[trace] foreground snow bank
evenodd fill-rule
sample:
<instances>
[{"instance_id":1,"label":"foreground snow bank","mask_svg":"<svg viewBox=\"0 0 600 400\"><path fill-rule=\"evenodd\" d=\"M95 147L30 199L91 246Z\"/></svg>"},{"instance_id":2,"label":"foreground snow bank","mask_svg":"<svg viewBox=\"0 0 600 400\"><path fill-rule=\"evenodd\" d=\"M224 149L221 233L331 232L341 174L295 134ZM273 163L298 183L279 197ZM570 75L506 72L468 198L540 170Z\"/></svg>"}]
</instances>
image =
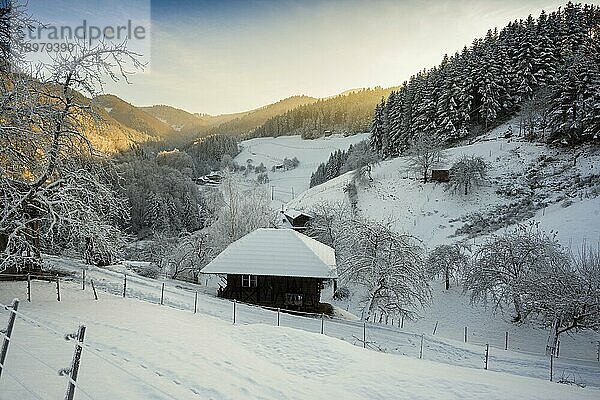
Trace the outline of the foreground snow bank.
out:
<instances>
[{"instance_id":1,"label":"foreground snow bank","mask_svg":"<svg viewBox=\"0 0 600 400\"><path fill-rule=\"evenodd\" d=\"M19 310L59 332L73 332L78 323L86 323L88 330L79 381L81 386L75 398L111 399L115 398L138 399L303 399L325 398L356 399L370 398L387 399L400 398L423 399L475 399L483 396L487 399L597 399L600 395L597 389L585 389L500 373L453 366L367 350L326 336L288 328L262 325L234 325L216 318L106 294L98 301L92 300L89 292L83 292L74 284L65 283L61 288L62 302L56 302L53 284L34 282L36 297L33 303L22 302ZM66 386L66 379L58 376L56 371L70 363L73 345L47 329L38 327L18 319L5 369L44 399L61 398ZM31 399L36 398L17 384L10 376L3 374L0 386L0 399ZM22 294L22 285L15 283L0 283L0 302L6 304L14 297ZM2 310L0 318L6 318L7 312Z\"/></svg>"}]
</instances>

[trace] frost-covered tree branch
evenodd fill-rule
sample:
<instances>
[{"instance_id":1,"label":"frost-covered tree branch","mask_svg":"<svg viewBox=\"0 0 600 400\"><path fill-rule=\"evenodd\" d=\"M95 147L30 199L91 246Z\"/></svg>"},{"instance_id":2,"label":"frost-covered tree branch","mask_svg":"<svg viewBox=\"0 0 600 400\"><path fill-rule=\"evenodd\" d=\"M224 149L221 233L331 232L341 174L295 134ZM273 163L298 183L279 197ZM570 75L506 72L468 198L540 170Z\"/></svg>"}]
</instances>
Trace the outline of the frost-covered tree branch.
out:
<instances>
[{"instance_id":1,"label":"frost-covered tree branch","mask_svg":"<svg viewBox=\"0 0 600 400\"><path fill-rule=\"evenodd\" d=\"M449 188L454 193L461 191L464 195L468 195L471 190L475 187L480 186L485 182L487 175L487 165L482 157L472 155L470 156L465 155L450 167L450 177Z\"/></svg>"},{"instance_id":2,"label":"frost-covered tree branch","mask_svg":"<svg viewBox=\"0 0 600 400\"><path fill-rule=\"evenodd\" d=\"M536 314L544 326L554 328L556 340L561 333L590 329L600 331L600 242L594 246L585 243L579 251L569 253L567 262L548 269L536 279L532 292L532 300L523 305L532 313Z\"/></svg>"},{"instance_id":3,"label":"frost-covered tree branch","mask_svg":"<svg viewBox=\"0 0 600 400\"><path fill-rule=\"evenodd\" d=\"M537 224L519 225L513 230L498 235L494 235L481 245L475 254L471 266L465 276L465 289L469 291L473 301L486 303L491 302L494 308L500 309L507 304L511 304L514 308L514 322L522 322L532 310L528 305L539 300L540 293L538 284L541 278L547 276L551 277L558 271L562 271L568 263L566 254L556 239L555 234L548 234L538 229Z\"/></svg>"},{"instance_id":4,"label":"frost-covered tree branch","mask_svg":"<svg viewBox=\"0 0 600 400\"><path fill-rule=\"evenodd\" d=\"M365 309L367 318L376 310L398 315L414 316L418 308L424 306L429 301L430 292L424 267L421 248L414 238L394 232L386 224L357 219L346 231L338 246L340 277L344 281L363 287L365 294Z\"/></svg>"},{"instance_id":5,"label":"frost-covered tree branch","mask_svg":"<svg viewBox=\"0 0 600 400\"><path fill-rule=\"evenodd\" d=\"M220 185L223 202L212 223L208 229L211 243L215 251L215 255L231 243L258 228L274 227L274 212L271 208L268 195L264 187L256 186L248 188L241 185L232 174L227 174Z\"/></svg>"},{"instance_id":6,"label":"frost-covered tree branch","mask_svg":"<svg viewBox=\"0 0 600 400\"><path fill-rule=\"evenodd\" d=\"M23 61L19 54L14 55L11 70L2 75L3 83L0 94L0 190L1 199L0 222L0 249L3 253L0 269L21 268L39 258L41 238L50 248L60 246L66 231L68 237L83 241L92 237L101 242L116 234L115 220L127 215L125 203L116 197L108 185L106 160L101 162L85 133L92 127L99 129L100 119L89 99L101 91L105 79L127 79L130 72L126 67L141 68L138 55L127 50L125 43L117 44L100 43L92 47L78 41L69 52L58 53L50 63L32 65ZM34 23L22 13L14 16L11 22L22 29ZM11 36L15 32L2 32Z\"/></svg>"},{"instance_id":7,"label":"frost-covered tree branch","mask_svg":"<svg viewBox=\"0 0 600 400\"><path fill-rule=\"evenodd\" d=\"M429 173L432 167L435 163L439 162L445 158L445 154L439 142L436 138L426 134L421 134L412 144L408 152L408 170L422 177L423 183L428 183Z\"/></svg>"},{"instance_id":8,"label":"frost-covered tree branch","mask_svg":"<svg viewBox=\"0 0 600 400\"><path fill-rule=\"evenodd\" d=\"M427 271L432 278L442 273L443 273L445 280L445 288L447 291L450 287L450 279L453 277L457 278L467 269L470 260L466 253L470 249L463 243L456 243L452 244L447 244L439 245L430 252L426 260Z\"/></svg>"}]
</instances>

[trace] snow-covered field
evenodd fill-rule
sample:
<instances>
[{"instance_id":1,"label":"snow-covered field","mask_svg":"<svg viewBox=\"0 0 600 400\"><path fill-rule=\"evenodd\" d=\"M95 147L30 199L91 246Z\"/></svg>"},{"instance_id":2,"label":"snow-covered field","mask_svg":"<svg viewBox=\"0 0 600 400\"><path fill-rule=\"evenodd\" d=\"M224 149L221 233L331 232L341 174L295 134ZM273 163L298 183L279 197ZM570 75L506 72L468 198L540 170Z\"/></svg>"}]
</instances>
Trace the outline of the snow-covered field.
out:
<instances>
[{"instance_id":1,"label":"snow-covered field","mask_svg":"<svg viewBox=\"0 0 600 400\"><path fill-rule=\"evenodd\" d=\"M596 360L600 333L587 333L561 337L560 357L554 360L554 378L586 384L586 388L547 382L550 362L544 351L548 332L528 324L513 325L509 315L497 314L471 303L457 286L446 292L439 281L432 282L433 300L417 321L404 321L404 328L376 323L366 323L367 350L362 348L363 323L352 318L323 320L324 335L320 335L321 318L282 314L277 328L277 312L242 304L236 305L236 325L232 325L233 303L215 297L215 288L210 280L203 285L144 278L128 272L127 299L121 298L124 266L114 266L107 269L87 267L86 277L94 280L101 300L94 301L89 287L83 292L78 282L62 282L60 303L56 301L54 283L33 282L33 302L21 302L20 311L41 323L39 327L18 319L0 386L0 399L54 399L63 396L67 380L56 373L70 363L74 343L62 339L82 322L88 326L79 390L75 398L108 399L202 399L414 398L476 398L577 399L600 398L600 365ZM467 196L451 194L440 184L423 184L406 172L406 159L384 161L373 169L374 184L359 189L359 209L370 218L390 221L396 230L417 236L428 249L448 241L467 239L476 244L509 218L537 221L544 230L556 230L562 243L576 248L583 242L600 240L600 199L594 196L594 176L600 173L600 155L588 152L580 156L573 167L573 156L539 145L501 138L507 126L503 125L478 142L449 150L447 164L464 154L482 155L490 165L490 184ZM255 165L265 163L275 195L274 209L283 205L306 210L321 202L346 202L343 186L351 179L350 173L308 190L310 175L332 152L367 138L367 134L350 137L334 136L305 142L299 137L262 138L245 141L236 161L243 166L250 157ZM7 305L13 297L26 298L26 283L0 283L0 302ZM47 256L48 265L77 277L84 265L75 260ZM326 288L322 300L359 315L358 300L335 302ZM455 232L479 214L482 231L470 237ZM286 157L300 159L299 167L289 171L270 171ZM485 344L490 344L489 371L483 371ZM159 306L161 281L165 283L165 307ZM193 315L195 290L198 294L197 315ZM509 350L504 350L505 332L509 332ZM423 338L423 360L419 360L421 334ZM468 326L468 343L463 343L464 328ZM528 196L534 200L525 207L521 201ZM14 378L36 393L28 393ZM9 314L0 309L1 320Z\"/></svg>"},{"instance_id":2,"label":"snow-covered field","mask_svg":"<svg viewBox=\"0 0 600 400\"><path fill-rule=\"evenodd\" d=\"M310 140L304 140L299 136L290 136L259 138L243 141L240 146L242 151L234 160L240 165L246 165L247 159L252 159L255 167L262 162L267 168L269 179L269 186L274 186L274 207L279 208L281 204L285 203L309 188L311 174L316 170L320 163L326 162L332 152L339 150L347 150L350 145L357 143L368 138L369 134L365 133L346 137L340 135L336 135ZM287 171L271 171L272 166L282 164L284 158L292 158L297 157L300 163L297 168ZM250 174L248 178L254 178L254 174Z\"/></svg>"},{"instance_id":3,"label":"snow-covered field","mask_svg":"<svg viewBox=\"0 0 600 400\"><path fill-rule=\"evenodd\" d=\"M19 310L39 324L17 320L0 387L0 398L8 400L49 399L62 398L67 383L66 378L57 375L57 370L69 366L74 346L72 341L66 342L61 334L74 332L80 322L86 324L87 332L76 394L77 399L299 399L331 398L335 399L394 398L428 399L513 399L597 399L600 395L598 389L566 385L494 371L494 357L490 362L492 371L443 364L424 359L369 350L327 336L286 327L287 320L279 327L263 324L235 324L202 312L198 314L100 292L100 301L94 301L90 290L82 291L78 283L62 283L62 302L56 302L54 284L33 281L33 302L22 302ZM14 297L23 297L23 282L0 284L0 302L6 304ZM15 381L13 376L32 391L28 392ZM435 343L431 343L424 351L429 352ZM2 319L9 314L2 309Z\"/></svg>"},{"instance_id":4,"label":"snow-covered field","mask_svg":"<svg viewBox=\"0 0 600 400\"><path fill-rule=\"evenodd\" d=\"M497 128L476 142L447 150L447 159L441 163L447 166L463 155L477 155L483 157L489 165L489 184L466 196L449 192L444 184L422 183L407 171L407 159L399 158L383 162L373 169L374 183L369 187L359 188L359 208L362 214L373 219L390 221L395 230L418 237L429 250L438 244L467 239L476 246L488 234L519 222L537 222L543 230L556 232L562 244L576 251L584 242L593 243L600 240L600 197L596 197L599 186L597 177L600 172L600 154L595 149L578 149L576 153L518 140L503 138L509 124L515 126L519 123L514 119ZM543 353L549 332L527 324L517 326L511 323L509 313L493 315L491 310L471 305L460 288L444 291L440 282L433 282L434 295L432 304L420 313L422 318L404 325L413 331L431 333L437 323L437 335L456 340L463 340L465 325L468 329L469 341L481 344L489 343L502 348L507 331L513 349L526 352ZM297 195L286 207L309 210L320 203L347 202L343 187L352 179L352 174L348 173ZM591 360L596 358L600 334L591 332L561 337L561 352L563 356ZM329 296L323 300L360 315L360 308L356 298L349 302L337 302ZM473 227L471 237L455 233L473 220L476 215L485 225ZM276 157L280 149L263 145L261 152L265 158ZM310 148L312 142L299 140L294 146ZM290 152L284 156L291 157L300 153ZM325 154L315 165L326 160ZM263 144L275 139L265 138ZM306 183L311 173L306 173ZM475 231L483 227L481 234ZM573 161L578 154L576 165Z\"/></svg>"}]
</instances>

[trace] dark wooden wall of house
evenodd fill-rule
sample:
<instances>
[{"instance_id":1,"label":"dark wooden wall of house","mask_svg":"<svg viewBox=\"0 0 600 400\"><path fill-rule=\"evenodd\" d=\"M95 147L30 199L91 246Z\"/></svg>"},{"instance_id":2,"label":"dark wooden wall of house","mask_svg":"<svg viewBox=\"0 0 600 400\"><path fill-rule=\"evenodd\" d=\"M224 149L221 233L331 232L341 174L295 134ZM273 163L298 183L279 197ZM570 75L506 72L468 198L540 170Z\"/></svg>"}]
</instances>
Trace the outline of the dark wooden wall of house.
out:
<instances>
[{"instance_id":1,"label":"dark wooden wall of house","mask_svg":"<svg viewBox=\"0 0 600 400\"><path fill-rule=\"evenodd\" d=\"M306 228L311 218L306 215L302 214L292 220L292 225L296 228Z\"/></svg>"},{"instance_id":2,"label":"dark wooden wall of house","mask_svg":"<svg viewBox=\"0 0 600 400\"><path fill-rule=\"evenodd\" d=\"M242 275L227 274L227 285L223 292L223 297L240 301L245 302L268 306L306 311L316 311L320 300L320 295L323 284L323 280L319 278L293 277L267 276L257 276L257 287L242 287ZM300 294L304 297L302 306L294 306L286 305L286 293L295 294Z\"/></svg>"}]
</instances>

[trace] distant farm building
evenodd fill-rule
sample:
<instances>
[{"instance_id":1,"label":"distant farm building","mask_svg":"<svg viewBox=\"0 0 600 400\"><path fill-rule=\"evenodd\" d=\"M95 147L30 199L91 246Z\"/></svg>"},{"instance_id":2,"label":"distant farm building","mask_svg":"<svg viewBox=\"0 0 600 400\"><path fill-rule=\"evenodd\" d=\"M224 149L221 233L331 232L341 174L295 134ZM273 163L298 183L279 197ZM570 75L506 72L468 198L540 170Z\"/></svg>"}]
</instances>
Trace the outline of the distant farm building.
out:
<instances>
[{"instance_id":1,"label":"distant farm building","mask_svg":"<svg viewBox=\"0 0 600 400\"><path fill-rule=\"evenodd\" d=\"M219 185L222 181L223 177L216 173L212 173L195 179L194 180L196 184L201 185L215 186Z\"/></svg>"},{"instance_id":2,"label":"distant farm building","mask_svg":"<svg viewBox=\"0 0 600 400\"><path fill-rule=\"evenodd\" d=\"M300 232L304 232L308 227L309 222L313 217L311 214L301 211L293 209L281 210L282 220L282 227L296 230Z\"/></svg>"},{"instance_id":3,"label":"distant farm building","mask_svg":"<svg viewBox=\"0 0 600 400\"><path fill-rule=\"evenodd\" d=\"M270 229L262 228L254 231L231 244L200 272L207 274L227 274L227 286L218 293L222 297L262 305L292 310L317 311L319 306L321 291L326 281L338 279L334 249L291 229Z\"/></svg>"},{"instance_id":4,"label":"distant farm building","mask_svg":"<svg viewBox=\"0 0 600 400\"><path fill-rule=\"evenodd\" d=\"M449 169L432 169L431 174L431 179L432 181L443 182L449 182L450 178L450 173Z\"/></svg>"},{"instance_id":5,"label":"distant farm building","mask_svg":"<svg viewBox=\"0 0 600 400\"><path fill-rule=\"evenodd\" d=\"M438 163L434 165L433 166L431 170L431 180L437 182L449 182L450 180L450 167L446 165L443 164L445 163Z\"/></svg>"}]
</instances>

